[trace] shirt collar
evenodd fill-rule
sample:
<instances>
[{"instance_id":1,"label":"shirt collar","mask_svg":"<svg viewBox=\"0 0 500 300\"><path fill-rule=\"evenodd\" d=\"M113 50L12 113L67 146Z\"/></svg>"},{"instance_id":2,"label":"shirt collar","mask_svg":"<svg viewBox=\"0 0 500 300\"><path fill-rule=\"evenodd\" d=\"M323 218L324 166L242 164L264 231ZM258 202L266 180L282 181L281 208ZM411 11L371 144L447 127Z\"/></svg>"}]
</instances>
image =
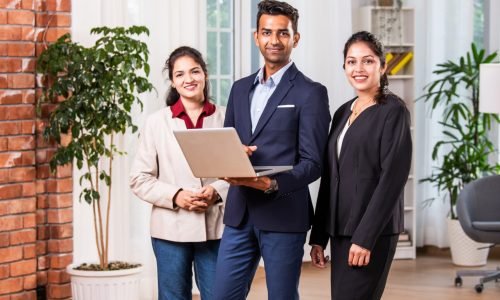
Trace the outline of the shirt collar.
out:
<instances>
[{"instance_id":1,"label":"shirt collar","mask_svg":"<svg viewBox=\"0 0 500 300\"><path fill-rule=\"evenodd\" d=\"M179 98L177 102L171 106L172 116L174 118L176 118L186 113L185 109L180 98ZM213 114L215 111L215 105L209 101L204 101L204 104L201 115L209 116Z\"/></svg>"},{"instance_id":2,"label":"shirt collar","mask_svg":"<svg viewBox=\"0 0 500 300\"><path fill-rule=\"evenodd\" d=\"M268 80L272 80L270 82L275 85L278 85L282 78L284 74L290 67L293 63L293 61L290 61L290 62L275 73L268 78ZM254 83L259 83L264 84L264 71L265 67L262 67L259 71L255 78Z\"/></svg>"}]
</instances>

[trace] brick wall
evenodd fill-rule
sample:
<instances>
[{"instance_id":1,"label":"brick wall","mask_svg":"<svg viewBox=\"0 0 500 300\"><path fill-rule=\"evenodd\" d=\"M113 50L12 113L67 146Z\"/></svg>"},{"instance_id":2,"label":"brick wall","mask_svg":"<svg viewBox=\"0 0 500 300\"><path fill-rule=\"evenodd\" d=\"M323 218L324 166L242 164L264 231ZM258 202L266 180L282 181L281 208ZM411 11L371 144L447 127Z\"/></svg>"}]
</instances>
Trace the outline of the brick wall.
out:
<instances>
[{"instance_id":1,"label":"brick wall","mask_svg":"<svg viewBox=\"0 0 500 300\"><path fill-rule=\"evenodd\" d=\"M0 0L0 300L13 299L37 299L37 290L39 299L66 299L71 297L69 278L63 269L72 261L72 171L71 166L60 167L53 175L49 172L48 162L54 151L54 146L45 142L41 136L44 124L43 119L54 105L43 105L41 120L37 118L35 110L35 99L40 90L36 85L34 71L36 58L44 48L44 41L51 42L61 35L70 31L71 21L71 0Z\"/></svg>"}]
</instances>

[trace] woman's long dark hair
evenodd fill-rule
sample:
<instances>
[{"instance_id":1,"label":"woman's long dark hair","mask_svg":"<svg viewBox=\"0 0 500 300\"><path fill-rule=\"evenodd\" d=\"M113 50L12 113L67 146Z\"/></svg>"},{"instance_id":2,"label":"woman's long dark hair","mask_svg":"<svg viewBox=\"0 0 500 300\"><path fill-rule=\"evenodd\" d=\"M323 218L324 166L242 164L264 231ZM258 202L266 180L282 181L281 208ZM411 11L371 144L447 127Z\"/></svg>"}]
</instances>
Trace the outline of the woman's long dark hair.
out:
<instances>
[{"instance_id":1,"label":"woman's long dark hair","mask_svg":"<svg viewBox=\"0 0 500 300\"><path fill-rule=\"evenodd\" d=\"M203 59L201 53L197 50L191 47L185 46L181 46L173 51L170 55L165 64L164 71L168 69L168 77L172 83L173 77L173 68L176 61L178 59L185 56L191 57L196 63L200 65L205 75L206 80L205 85L203 92L205 101L209 100L209 89L208 74L207 65ZM176 89L170 86L166 98L166 105L170 106L174 104L179 100L180 96Z\"/></svg>"},{"instance_id":2,"label":"woman's long dark hair","mask_svg":"<svg viewBox=\"0 0 500 300\"><path fill-rule=\"evenodd\" d=\"M347 53L352 44L359 42L363 42L378 56L382 68L386 66L386 62L383 44L371 33L366 31L360 31L355 33L349 38L345 44L343 52L344 58L344 62L347 56ZM387 75L385 72L381 76L380 81L380 85L377 93L374 99L376 103L380 104L385 102L385 96L389 93L388 88L388 80ZM345 70L345 65L343 65L343 66Z\"/></svg>"}]
</instances>

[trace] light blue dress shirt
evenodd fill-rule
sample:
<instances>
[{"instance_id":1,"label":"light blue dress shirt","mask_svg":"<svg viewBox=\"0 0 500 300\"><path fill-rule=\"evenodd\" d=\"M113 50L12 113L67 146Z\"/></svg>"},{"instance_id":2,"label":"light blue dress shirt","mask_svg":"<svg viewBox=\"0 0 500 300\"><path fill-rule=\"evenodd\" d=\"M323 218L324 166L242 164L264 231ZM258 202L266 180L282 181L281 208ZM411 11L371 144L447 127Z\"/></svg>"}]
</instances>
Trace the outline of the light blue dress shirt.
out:
<instances>
[{"instance_id":1,"label":"light blue dress shirt","mask_svg":"<svg viewBox=\"0 0 500 300\"><path fill-rule=\"evenodd\" d=\"M258 122L267 103L269 99L275 90L282 78L287 69L291 66L293 62L291 60L288 64L283 67L278 71L269 77L267 81L264 81L264 66L260 69L255 79L254 84L255 86L252 93L250 97L251 101L250 110L252 126L252 133L254 132Z\"/></svg>"}]
</instances>

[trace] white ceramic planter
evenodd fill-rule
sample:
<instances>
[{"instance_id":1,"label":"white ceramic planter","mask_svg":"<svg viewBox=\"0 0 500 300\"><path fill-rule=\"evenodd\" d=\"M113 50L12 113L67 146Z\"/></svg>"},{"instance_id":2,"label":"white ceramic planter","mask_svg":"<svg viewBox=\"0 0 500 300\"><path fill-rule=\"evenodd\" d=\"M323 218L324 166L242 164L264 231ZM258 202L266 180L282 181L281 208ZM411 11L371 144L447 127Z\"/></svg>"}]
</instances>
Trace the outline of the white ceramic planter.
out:
<instances>
[{"instance_id":1,"label":"white ceramic planter","mask_svg":"<svg viewBox=\"0 0 500 300\"><path fill-rule=\"evenodd\" d=\"M137 268L131 269L111 271L88 271L74 270L75 265L71 264L66 269L67 273L71 276L71 284L73 300L136 300L140 298L139 288L140 280L139 274L143 271L143 266Z\"/></svg>"},{"instance_id":2,"label":"white ceramic planter","mask_svg":"<svg viewBox=\"0 0 500 300\"><path fill-rule=\"evenodd\" d=\"M450 247L453 264L460 266L482 266L486 264L489 248L486 248L489 244L475 242L466 235L461 226L458 220L454 220L448 219L448 232L450 243ZM477 248L485 248L479 250Z\"/></svg>"}]
</instances>

